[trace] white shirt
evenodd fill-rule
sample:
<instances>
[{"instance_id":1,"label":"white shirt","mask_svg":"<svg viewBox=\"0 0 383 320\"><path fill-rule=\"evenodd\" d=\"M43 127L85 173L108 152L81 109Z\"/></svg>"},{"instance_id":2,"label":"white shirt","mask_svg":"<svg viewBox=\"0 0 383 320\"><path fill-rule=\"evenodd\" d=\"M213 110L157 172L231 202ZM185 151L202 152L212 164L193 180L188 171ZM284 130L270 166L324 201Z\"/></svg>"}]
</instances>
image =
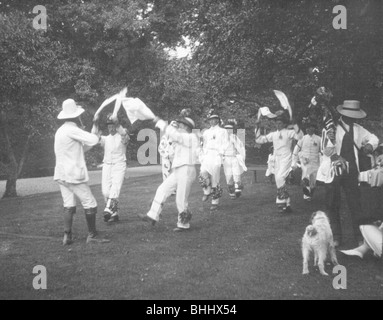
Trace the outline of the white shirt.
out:
<instances>
[{"instance_id":1,"label":"white shirt","mask_svg":"<svg viewBox=\"0 0 383 320\"><path fill-rule=\"evenodd\" d=\"M215 126L210 128L204 131L203 136L203 149L204 153L206 153L210 151L215 151L219 154L223 154L224 148L227 140L228 140L227 136L228 136L226 129L222 128L217 125Z\"/></svg>"},{"instance_id":2,"label":"white shirt","mask_svg":"<svg viewBox=\"0 0 383 320\"><path fill-rule=\"evenodd\" d=\"M84 146L92 147L98 143L99 139L96 135L87 132L79 128L76 123L67 121L56 131L55 138L54 147L56 159L56 163L54 176L54 180L61 180L70 183L77 184L87 182L89 178L84 156Z\"/></svg>"},{"instance_id":3,"label":"white shirt","mask_svg":"<svg viewBox=\"0 0 383 320\"><path fill-rule=\"evenodd\" d=\"M199 140L195 133L188 133L186 130L178 129L172 126L167 126L166 130L166 134L172 139L174 147L174 158L172 164L172 168L176 168L185 165L195 165L197 162L199 151Z\"/></svg>"},{"instance_id":4,"label":"white shirt","mask_svg":"<svg viewBox=\"0 0 383 320\"><path fill-rule=\"evenodd\" d=\"M292 152L292 143L294 139L297 140L301 139L303 137L303 133L298 129L294 130L282 129L281 131L277 131L269 133L270 134L260 136L256 139L256 143L263 144L269 142L273 142L274 154L275 157L282 157L282 158L291 156Z\"/></svg>"},{"instance_id":5,"label":"white shirt","mask_svg":"<svg viewBox=\"0 0 383 320\"><path fill-rule=\"evenodd\" d=\"M321 139L320 137L314 134L310 136L310 135L306 134L301 140L299 140L294 150L294 162L297 161L297 158L304 162L305 159L311 163L314 163L319 164L320 159Z\"/></svg>"},{"instance_id":6,"label":"white shirt","mask_svg":"<svg viewBox=\"0 0 383 320\"><path fill-rule=\"evenodd\" d=\"M100 142L104 149L104 157L103 162L107 164L113 164L126 161L126 149L128 141L127 131L121 127L118 127L115 135L101 136Z\"/></svg>"}]
</instances>

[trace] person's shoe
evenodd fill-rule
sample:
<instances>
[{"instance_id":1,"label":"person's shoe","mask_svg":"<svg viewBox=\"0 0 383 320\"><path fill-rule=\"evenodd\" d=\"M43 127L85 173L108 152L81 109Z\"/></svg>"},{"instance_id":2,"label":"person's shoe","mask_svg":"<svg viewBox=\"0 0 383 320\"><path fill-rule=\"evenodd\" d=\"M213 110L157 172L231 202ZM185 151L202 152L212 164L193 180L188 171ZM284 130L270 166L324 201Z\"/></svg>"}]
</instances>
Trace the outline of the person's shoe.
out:
<instances>
[{"instance_id":1,"label":"person's shoe","mask_svg":"<svg viewBox=\"0 0 383 320\"><path fill-rule=\"evenodd\" d=\"M241 191L236 191L235 194L236 198L239 198L241 195Z\"/></svg>"},{"instance_id":2,"label":"person's shoe","mask_svg":"<svg viewBox=\"0 0 383 320\"><path fill-rule=\"evenodd\" d=\"M112 215L112 213L108 210L110 209L105 208L104 213L103 211L104 222L108 222Z\"/></svg>"},{"instance_id":3,"label":"person's shoe","mask_svg":"<svg viewBox=\"0 0 383 320\"><path fill-rule=\"evenodd\" d=\"M98 236L92 235L88 235L86 242L87 244L94 243L102 244L105 243L110 243L110 240L101 238L96 237Z\"/></svg>"},{"instance_id":4,"label":"person's shoe","mask_svg":"<svg viewBox=\"0 0 383 320\"><path fill-rule=\"evenodd\" d=\"M209 199L210 195L211 194L206 195L205 193L202 198L202 201L205 202Z\"/></svg>"},{"instance_id":5,"label":"person's shoe","mask_svg":"<svg viewBox=\"0 0 383 320\"><path fill-rule=\"evenodd\" d=\"M138 217L143 221L148 222L152 222L150 223L154 226L155 225L157 221L153 219L146 214L144 214L140 213L139 215L138 213Z\"/></svg>"},{"instance_id":6,"label":"person's shoe","mask_svg":"<svg viewBox=\"0 0 383 320\"><path fill-rule=\"evenodd\" d=\"M312 200L311 196L303 195L303 199L307 201L308 202L310 202Z\"/></svg>"},{"instance_id":7,"label":"person's shoe","mask_svg":"<svg viewBox=\"0 0 383 320\"><path fill-rule=\"evenodd\" d=\"M118 222L119 220L119 215L117 214L113 214L108 221L110 223L114 222Z\"/></svg>"},{"instance_id":8,"label":"person's shoe","mask_svg":"<svg viewBox=\"0 0 383 320\"><path fill-rule=\"evenodd\" d=\"M210 208L210 212L212 213L217 211L218 209L218 205L216 204L212 204Z\"/></svg>"},{"instance_id":9,"label":"person's shoe","mask_svg":"<svg viewBox=\"0 0 383 320\"><path fill-rule=\"evenodd\" d=\"M71 245L73 242L72 237L72 233L70 232L65 232L64 234L63 241L63 245Z\"/></svg>"},{"instance_id":10,"label":"person's shoe","mask_svg":"<svg viewBox=\"0 0 383 320\"><path fill-rule=\"evenodd\" d=\"M181 228L177 227L172 230L175 232L183 232L189 230L189 228Z\"/></svg>"},{"instance_id":11,"label":"person's shoe","mask_svg":"<svg viewBox=\"0 0 383 320\"><path fill-rule=\"evenodd\" d=\"M292 213L293 211L291 207L292 206L287 206L284 208L284 212L287 213Z\"/></svg>"}]
</instances>

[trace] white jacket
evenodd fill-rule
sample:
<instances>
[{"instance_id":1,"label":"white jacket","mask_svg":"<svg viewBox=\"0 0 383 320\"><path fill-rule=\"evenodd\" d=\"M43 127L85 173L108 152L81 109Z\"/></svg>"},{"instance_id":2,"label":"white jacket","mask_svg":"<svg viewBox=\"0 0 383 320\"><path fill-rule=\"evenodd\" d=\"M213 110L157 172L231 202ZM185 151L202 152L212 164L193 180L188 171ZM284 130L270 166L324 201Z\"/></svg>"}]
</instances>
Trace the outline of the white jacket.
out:
<instances>
[{"instance_id":1,"label":"white jacket","mask_svg":"<svg viewBox=\"0 0 383 320\"><path fill-rule=\"evenodd\" d=\"M174 146L174 156L172 164L172 168L176 168L185 165L193 165L197 164L199 151L200 151L200 146L198 137L193 133L189 133L186 131L181 129L177 129L170 125L166 127L166 133L171 139Z\"/></svg>"},{"instance_id":2,"label":"white jacket","mask_svg":"<svg viewBox=\"0 0 383 320\"><path fill-rule=\"evenodd\" d=\"M54 180L60 180L69 183L77 184L87 182L89 178L84 156L84 146L92 147L99 142L99 138L95 134L89 133L79 128L76 123L67 121L56 131L55 138L54 147L56 159L56 163L54 175Z\"/></svg>"}]
</instances>

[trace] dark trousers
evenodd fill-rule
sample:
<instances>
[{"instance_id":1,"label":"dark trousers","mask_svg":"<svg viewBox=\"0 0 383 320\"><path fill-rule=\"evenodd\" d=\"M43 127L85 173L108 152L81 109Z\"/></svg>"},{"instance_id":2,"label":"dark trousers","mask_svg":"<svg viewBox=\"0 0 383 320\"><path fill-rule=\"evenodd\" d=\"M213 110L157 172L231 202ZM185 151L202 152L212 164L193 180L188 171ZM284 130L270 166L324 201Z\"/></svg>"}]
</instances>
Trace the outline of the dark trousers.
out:
<instances>
[{"instance_id":1,"label":"dark trousers","mask_svg":"<svg viewBox=\"0 0 383 320\"><path fill-rule=\"evenodd\" d=\"M361 234L359 228L359 221L361 217L362 210L361 205L361 196L358 181L358 177L357 173L351 173L341 176L335 176L333 182L325 185L326 193L326 203L330 221L333 232L334 239L341 240L342 235L342 231L340 218L341 196L341 189L344 191L354 233L354 237L361 240Z\"/></svg>"}]
</instances>

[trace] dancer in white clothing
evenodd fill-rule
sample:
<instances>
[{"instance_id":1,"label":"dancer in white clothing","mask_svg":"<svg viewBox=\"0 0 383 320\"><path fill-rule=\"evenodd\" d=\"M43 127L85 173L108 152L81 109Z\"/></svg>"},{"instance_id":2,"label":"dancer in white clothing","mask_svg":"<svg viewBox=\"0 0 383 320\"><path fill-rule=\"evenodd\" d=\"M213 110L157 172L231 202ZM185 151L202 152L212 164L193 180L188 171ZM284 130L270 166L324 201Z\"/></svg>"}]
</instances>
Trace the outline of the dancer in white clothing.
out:
<instances>
[{"instance_id":1,"label":"dancer in white clothing","mask_svg":"<svg viewBox=\"0 0 383 320\"><path fill-rule=\"evenodd\" d=\"M210 209L212 212L218 209L219 199L222 195L222 189L220 185L220 173L225 141L227 141L227 131L219 126L220 118L218 114L212 109L211 109L208 115L208 120L211 127L203 132L203 147L200 159L201 164L199 181L204 193L202 200L206 202L211 195L212 199L212 204Z\"/></svg>"},{"instance_id":2,"label":"dancer in white clothing","mask_svg":"<svg viewBox=\"0 0 383 320\"><path fill-rule=\"evenodd\" d=\"M184 109L181 113L181 117L177 119L178 129L172 124L167 126L165 121L158 118L155 119L156 126L168 135L172 140L175 147L175 150L171 173L163 183L158 188L150 209L148 213L138 215L142 220L150 222L154 224L159 221L163 206L166 201L171 194L176 190L176 201L178 212L177 228L173 231L183 231L190 228L190 222L192 215L188 205L188 199L191 189L192 184L196 178L196 170L195 166L198 160L199 146L199 141L197 135L191 132L195 127L195 123L190 117L190 109Z\"/></svg>"},{"instance_id":3,"label":"dancer in white clothing","mask_svg":"<svg viewBox=\"0 0 383 320\"><path fill-rule=\"evenodd\" d=\"M318 170L320 163L321 137L315 134L316 124L310 121L306 123L306 135L300 140L299 140L294 149L293 156L293 161L292 168L296 169L298 165L298 162L300 162L302 170L302 176L303 198L308 201L311 201L313 196L316 185L316 179Z\"/></svg>"},{"instance_id":4,"label":"dancer in white clothing","mask_svg":"<svg viewBox=\"0 0 383 320\"><path fill-rule=\"evenodd\" d=\"M242 193L243 185L241 181L241 176L244 171L247 171L247 168L245 164L246 152L245 148L243 144L237 135L236 132L237 121L234 119L229 119L224 127L227 131L228 135L224 146L223 159L223 166L224 170L229 193L231 199L235 199L239 197Z\"/></svg>"},{"instance_id":5,"label":"dancer in white clothing","mask_svg":"<svg viewBox=\"0 0 383 320\"><path fill-rule=\"evenodd\" d=\"M126 149L129 142L129 137L127 129L123 128L117 121L112 121L111 114L107 116L107 123L109 134L108 136L101 136L98 124L98 118L94 123L92 130L92 132L100 137L100 143L104 148L104 155L102 171L102 191L106 205L104 211L104 222L115 222L119 221L118 205L121 188L124 180L126 168Z\"/></svg>"},{"instance_id":6,"label":"dancer in white clothing","mask_svg":"<svg viewBox=\"0 0 383 320\"><path fill-rule=\"evenodd\" d=\"M261 144L272 142L273 144L275 160L275 180L277 188L277 193L276 202L280 213L292 213L290 196L289 195L286 184L286 179L291 171L292 159L292 143L294 139L299 140L304 136L297 124L294 125L294 130L290 130L286 129L289 122L289 119L286 113L282 113L275 118L276 122L277 130L266 135L261 135L257 127L256 132L256 143Z\"/></svg>"}]
</instances>

